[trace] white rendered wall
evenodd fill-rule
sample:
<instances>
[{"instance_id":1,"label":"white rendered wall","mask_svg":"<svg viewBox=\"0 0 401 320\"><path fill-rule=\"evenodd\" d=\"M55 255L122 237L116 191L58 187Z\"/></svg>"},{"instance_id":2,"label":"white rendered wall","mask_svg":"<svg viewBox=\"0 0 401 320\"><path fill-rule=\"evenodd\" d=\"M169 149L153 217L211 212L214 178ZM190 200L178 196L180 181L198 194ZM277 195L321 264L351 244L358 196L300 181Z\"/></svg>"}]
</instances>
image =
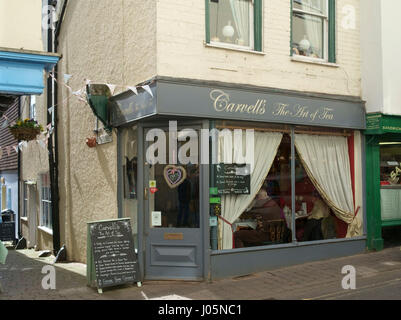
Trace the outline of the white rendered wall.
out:
<instances>
[{"instance_id":1,"label":"white rendered wall","mask_svg":"<svg viewBox=\"0 0 401 320\"><path fill-rule=\"evenodd\" d=\"M400 57L401 49L401 38L399 34L401 27L401 21L399 18L399 13L401 9L401 1L397 0L363 0L361 7L361 54L362 86L362 97L366 102L367 113L378 112L391 115L401 115L401 61Z\"/></svg>"}]
</instances>

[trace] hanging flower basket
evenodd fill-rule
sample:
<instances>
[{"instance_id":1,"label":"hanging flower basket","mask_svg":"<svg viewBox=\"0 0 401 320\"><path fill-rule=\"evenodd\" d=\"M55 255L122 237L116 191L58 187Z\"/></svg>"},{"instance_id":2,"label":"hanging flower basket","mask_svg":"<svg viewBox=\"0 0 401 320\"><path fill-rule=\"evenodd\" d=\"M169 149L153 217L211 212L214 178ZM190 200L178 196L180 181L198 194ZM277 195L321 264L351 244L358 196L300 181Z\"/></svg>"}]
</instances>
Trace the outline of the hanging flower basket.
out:
<instances>
[{"instance_id":1,"label":"hanging flower basket","mask_svg":"<svg viewBox=\"0 0 401 320\"><path fill-rule=\"evenodd\" d=\"M34 120L28 119L23 120L25 121L19 120L17 120L16 124L8 128L16 140L28 141L35 140L38 135L43 131L43 127L40 125Z\"/></svg>"}]
</instances>

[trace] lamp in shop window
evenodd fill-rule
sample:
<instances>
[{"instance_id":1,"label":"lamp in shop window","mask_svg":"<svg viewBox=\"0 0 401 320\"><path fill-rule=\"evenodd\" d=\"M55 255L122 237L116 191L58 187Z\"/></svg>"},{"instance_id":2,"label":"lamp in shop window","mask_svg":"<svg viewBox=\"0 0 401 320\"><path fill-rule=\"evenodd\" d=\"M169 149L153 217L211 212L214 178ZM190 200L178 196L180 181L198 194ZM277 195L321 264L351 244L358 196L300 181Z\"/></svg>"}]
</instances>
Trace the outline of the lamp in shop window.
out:
<instances>
[{"instance_id":1,"label":"lamp in shop window","mask_svg":"<svg viewBox=\"0 0 401 320\"><path fill-rule=\"evenodd\" d=\"M228 21L228 24L225 26L224 26L222 31L223 35L223 36L227 38L227 42L228 40L229 42L234 35L235 31L232 25L231 26L231 21Z\"/></svg>"},{"instance_id":2,"label":"lamp in shop window","mask_svg":"<svg viewBox=\"0 0 401 320\"><path fill-rule=\"evenodd\" d=\"M307 38L305 34L304 39L303 39L299 42L299 46L300 50L304 52L305 53L309 50L311 46L310 42Z\"/></svg>"}]
</instances>

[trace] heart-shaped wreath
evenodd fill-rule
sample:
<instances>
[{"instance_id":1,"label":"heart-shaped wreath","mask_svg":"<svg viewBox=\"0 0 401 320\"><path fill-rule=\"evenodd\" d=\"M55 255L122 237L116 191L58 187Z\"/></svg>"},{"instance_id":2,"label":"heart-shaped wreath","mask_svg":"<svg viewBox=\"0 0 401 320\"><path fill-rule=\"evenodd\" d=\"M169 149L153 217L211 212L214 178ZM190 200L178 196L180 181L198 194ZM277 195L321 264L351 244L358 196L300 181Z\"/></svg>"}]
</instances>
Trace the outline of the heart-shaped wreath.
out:
<instances>
[{"instance_id":1,"label":"heart-shaped wreath","mask_svg":"<svg viewBox=\"0 0 401 320\"><path fill-rule=\"evenodd\" d=\"M180 166L171 165L167 165L164 169L164 177L166 182L170 188L175 188L179 186L186 178L186 171L184 167Z\"/></svg>"}]
</instances>

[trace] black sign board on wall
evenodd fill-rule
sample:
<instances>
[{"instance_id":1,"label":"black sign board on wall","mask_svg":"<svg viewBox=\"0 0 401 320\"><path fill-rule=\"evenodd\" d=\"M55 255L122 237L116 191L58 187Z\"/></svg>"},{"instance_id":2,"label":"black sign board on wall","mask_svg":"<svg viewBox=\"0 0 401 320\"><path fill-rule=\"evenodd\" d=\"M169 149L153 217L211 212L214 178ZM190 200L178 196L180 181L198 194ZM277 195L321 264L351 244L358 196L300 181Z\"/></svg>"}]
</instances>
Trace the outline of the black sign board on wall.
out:
<instances>
[{"instance_id":1,"label":"black sign board on wall","mask_svg":"<svg viewBox=\"0 0 401 320\"><path fill-rule=\"evenodd\" d=\"M130 221L129 217L125 219L107 220L88 223L88 253L87 276L89 285L96 286L101 294L102 288L137 282L141 287L139 268L137 256L135 252Z\"/></svg>"},{"instance_id":2,"label":"black sign board on wall","mask_svg":"<svg viewBox=\"0 0 401 320\"><path fill-rule=\"evenodd\" d=\"M217 187L218 194L222 195L227 194L250 194L250 164L227 164L221 163L219 164L215 164L214 173L215 171L215 187Z\"/></svg>"}]
</instances>

